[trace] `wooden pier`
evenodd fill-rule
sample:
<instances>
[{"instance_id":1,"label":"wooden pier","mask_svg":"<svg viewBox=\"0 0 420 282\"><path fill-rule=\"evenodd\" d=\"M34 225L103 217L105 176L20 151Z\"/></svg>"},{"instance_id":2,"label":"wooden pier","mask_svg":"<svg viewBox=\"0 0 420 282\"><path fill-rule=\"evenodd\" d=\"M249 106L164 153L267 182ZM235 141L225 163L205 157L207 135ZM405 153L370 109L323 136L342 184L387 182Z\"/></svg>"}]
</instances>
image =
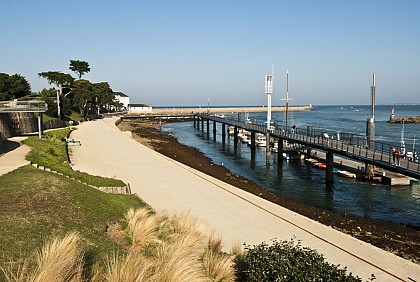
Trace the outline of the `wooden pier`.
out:
<instances>
[{"instance_id":1,"label":"wooden pier","mask_svg":"<svg viewBox=\"0 0 420 282\"><path fill-rule=\"evenodd\" d=\"M307 148L307 154L310 154L312 148L320 151L325 152L326 174L326 182L334 182L334 155L338 155L351 160L364 164L365 175L369 167L377 167L393 173L401 179L400 175L408 176L416 179L420 179L420 161L411 159L401 159L399 164L395 166L392 154L392 148L394 145L381 142L370 141L368 145L366 138L359 135L344 133L334 133L326 134L325 130L318 130L309 125L306 129L290 128L276 128L272 127L268 129L266 125L253 122L253 123L206 114L194 114L194 127L199 130L206 131L209 138L211 130L216 141L216 123L222 124L222 140L224 141L226 137L225 133L228 127L233 127L234 146L238 145L238 135L239 129L243 129L247 131L251 132L251 150L254 150L256 146L255 138L258 133L266 136L266 140L274 139L277 140L278 153L277 157L279 162L283 162L283 154L287 149L283 144L297 144ZM270 147L267 143L266 150L267 162L269 162L270 154ZM392 181L398 177L392 177L390 184L400 185L402 181ZM388 181L385 176L383 182ZM212 129L209 127L212 122Z\"/></svg>"}]
</instances>

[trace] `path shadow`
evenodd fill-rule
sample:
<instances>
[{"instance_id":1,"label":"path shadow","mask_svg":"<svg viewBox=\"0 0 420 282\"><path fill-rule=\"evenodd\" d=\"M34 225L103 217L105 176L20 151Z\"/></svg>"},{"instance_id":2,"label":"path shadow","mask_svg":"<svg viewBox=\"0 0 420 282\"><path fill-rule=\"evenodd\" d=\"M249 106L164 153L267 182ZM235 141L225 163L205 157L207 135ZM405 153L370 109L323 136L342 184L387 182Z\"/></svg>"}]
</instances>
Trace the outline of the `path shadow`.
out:
<instances>
[{"instance_id":1,"label":"path shadow","mask_svg":"<svg viewBox=\"0 0 420 282\"><path fill-rule=\"evenodd\" d=\"M20 143L15 141L7 140L3 141L0 141L0 156L4 154L14 150L20 147Z\"/></svg>"}]
</instances>

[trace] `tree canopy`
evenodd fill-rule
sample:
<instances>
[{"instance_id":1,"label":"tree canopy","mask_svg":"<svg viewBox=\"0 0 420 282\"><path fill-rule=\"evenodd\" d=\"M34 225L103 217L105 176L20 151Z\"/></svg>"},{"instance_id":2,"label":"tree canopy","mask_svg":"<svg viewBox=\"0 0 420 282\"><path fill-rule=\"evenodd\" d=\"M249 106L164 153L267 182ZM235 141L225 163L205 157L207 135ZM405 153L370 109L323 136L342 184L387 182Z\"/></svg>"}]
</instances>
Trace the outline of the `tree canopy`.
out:
<instances>
[{"instance_id":1,"label":"tree canopy","mask_svg":"<svg viewBox=\"0 0 420 282\"><path fill-rule=\"evenodd\" d=\"M70 85L74 82L74 78L69 74L67 74L57 71L47 71L49 72L44 72L38 73L39 76L47 79L47 82L50 84L54 84L58 87L61 88L66 85Z\"/></svg>"},{"instance_id":2,"label":"tree canopy","mask_svg":"<svg viewBox=\"0 0 420 282\"><path fill-rule=\"evenodd\" d=\"M63 94L63 86L69 86L74 82L74 78L69 74L62 73L57 71L49 71L47 72L42 72L37 74L41 77L46 78L49 84L54 84L58 87L59 95L58 94L57 99L58 107L57 105L58 113L58 118L61 118L61 115L62 103L66 102L63 99L65 98ZM61 99L63 101L60 101L60 97Z\"/></svg>"},{"instance_id":3,"label":"tree canopy","mask_svg":"<svg viewBox=\"0 0 420 282\"><path fill-rule=\"evenodd\" d=\"M91 83L90 80L82 79L82 75L90 71L89 65L86 61L70 60L70 65L69 69L73 71L78 75L79 79L75 80L70 74L66 74L58 71L51 71L38 73L39 76L47 79L48 83L58 86L58 90L50 89L49 90L45 89L39 94L49 105L53 103L57 100L59 103L59 107L51 105L51 110L61 119L61 112L67 113L70 108L80 112L80 114L84 116L91 115L98 115L103 112L116 111L121 109L122 105L115 97L113 91L108 82ZM57 96L54 100L54 90Z\"/></svg>"},{"instance_id":4,"label":"tree canopy","mask_svg":"<svg viewBox=\"0 0 420 282\"><path fill-rule=\"evenodd\" d=\"M18 74L10 75L4 73L0 73L0 100L6 100L17 99L31 94L31 87L28 81L22 76Z\"/></svg>"},{"instance_id":5,"label":"tree canopy","mask_svg":"<svg viewBox=\"0 0 420 282\"><path fill-rule=\"evenodd\" d=\"M74 60L70 60L70 65L69 69L76 73L78 75L79 81L85 73L91 72L90 71L89 63L85 61Z\"/></svg>"}]
</instances>

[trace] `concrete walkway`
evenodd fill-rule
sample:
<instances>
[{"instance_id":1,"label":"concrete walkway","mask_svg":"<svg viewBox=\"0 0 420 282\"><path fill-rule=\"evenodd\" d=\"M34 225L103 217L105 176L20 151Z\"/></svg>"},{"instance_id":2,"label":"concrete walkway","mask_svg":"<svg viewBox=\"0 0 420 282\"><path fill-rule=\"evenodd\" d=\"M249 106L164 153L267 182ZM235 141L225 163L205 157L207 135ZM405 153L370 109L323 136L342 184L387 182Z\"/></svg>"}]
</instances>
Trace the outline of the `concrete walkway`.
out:
<instances>
[{"instance_id":1,"label":"concrete walkway","mask_svg":"<svg viewBox=\"0 0 420 282\"><path fill-rule=\"evenodd\" d=\"M13 138L9 138L5 143L6 153L0 155L0 176L16 169L22 166L29 164L29 161L25 160L26 155L30 152L30 147L26 145L21 145L21 141L27 137L15 137Z\"/></svg>"},{"instance_id":2,"label":"concrete walkway","mask_svg":"<svg viewBox=\"0 0 420 282\"><path fill-rule=\"evenodd\" d=\"M118 129L115 125L116 118L105 119L82 123L70 137L81 141L82 146L72 147L72 161L80 170L91 174L118 178L130 184L132 191L157 210L183 211L189 210L192 215L200 219L209 229L213 229L223 237L225 245L228 249L236 242L254 245L275 238L279 240L286 240L296 237L302 244L320 252L332 263L347 267L349 271L365 279L374 274L378 281L420 281L420 266L403 259L295 213L271 203L188 167L166 157L140 144Z\"/></svg>"}]
</instances>

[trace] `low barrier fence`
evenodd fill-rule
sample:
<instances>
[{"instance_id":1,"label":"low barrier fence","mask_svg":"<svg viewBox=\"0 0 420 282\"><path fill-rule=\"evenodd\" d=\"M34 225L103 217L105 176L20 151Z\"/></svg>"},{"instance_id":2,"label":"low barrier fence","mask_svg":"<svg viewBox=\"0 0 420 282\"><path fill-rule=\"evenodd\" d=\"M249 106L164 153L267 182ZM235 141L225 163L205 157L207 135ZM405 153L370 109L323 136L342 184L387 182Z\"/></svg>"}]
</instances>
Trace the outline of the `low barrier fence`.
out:
<instances>
[{"instance_id":1,"label":"low barrier fence","mask_svg":"<svg viewBox=\"0 0 420 282\"><path fill-rule=\"evenodd\" d=\"M43 166L36 164L32 163L32 166L41 170L48 171L68 178L88 186L106 193L115 194L131 195L131 188L129 184L125 186L117 187L99 187L92 185L86 183L72 177Z\"/></svg>"}]
</instances>

